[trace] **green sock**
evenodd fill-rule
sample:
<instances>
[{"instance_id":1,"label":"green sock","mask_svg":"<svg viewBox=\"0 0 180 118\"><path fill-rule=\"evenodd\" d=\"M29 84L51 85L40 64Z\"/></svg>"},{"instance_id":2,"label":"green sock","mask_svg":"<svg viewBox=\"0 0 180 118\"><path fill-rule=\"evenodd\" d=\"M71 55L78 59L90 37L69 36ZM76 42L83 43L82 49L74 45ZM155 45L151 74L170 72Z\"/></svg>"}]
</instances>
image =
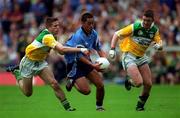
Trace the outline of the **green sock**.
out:
<instances>
[{"instance_id":1,"label":"green sock","mask_svg":"<svg viewBox=\"0 0 180 118\"><path fill-rule=\"evenodd\" d=\"M70 104L66 98L65 100L61 101L62 104L66 111L67 110L70 108Z\"/></svg>"},{"instance_id":2,"label":"green sock","mask_svg":"<svg viewBox=\"0 0 180 118\"><path fill-rule=\"evenodd\" d=\"M20 74L20 70L16 69L13 71L13 75L15 75L16 80L21 80L22 78Z\"/></svg>"}]
</instances>

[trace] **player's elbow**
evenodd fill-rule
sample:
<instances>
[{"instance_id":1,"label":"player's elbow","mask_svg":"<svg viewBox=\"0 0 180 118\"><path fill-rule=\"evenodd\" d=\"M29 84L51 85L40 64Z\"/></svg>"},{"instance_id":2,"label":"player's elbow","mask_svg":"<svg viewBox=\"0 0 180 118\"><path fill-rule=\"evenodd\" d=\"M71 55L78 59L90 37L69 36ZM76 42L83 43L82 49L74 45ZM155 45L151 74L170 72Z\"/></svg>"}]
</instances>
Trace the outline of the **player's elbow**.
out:
<instances>
[{"instance_id":1,"label":"player's elbow","mask_svg":"<svg viewBox=\"0 0 180 118\"><path fill-rule=\"evenodd\" d=\"M66 51L65 47L63 46L56 46L55 48L60 54L64 54Z\"/></svg>"},{"instance_id":2,"label":"player's elbow","mask_svg":"<svg viewBox=\"0 0 180 118\"><path fill-rule=\"evenodd\" d=\"M66 48L63 46L61 46L59 51L60 51L61 54L64 54L66 52Z\"/></svg>"}]
</instances>

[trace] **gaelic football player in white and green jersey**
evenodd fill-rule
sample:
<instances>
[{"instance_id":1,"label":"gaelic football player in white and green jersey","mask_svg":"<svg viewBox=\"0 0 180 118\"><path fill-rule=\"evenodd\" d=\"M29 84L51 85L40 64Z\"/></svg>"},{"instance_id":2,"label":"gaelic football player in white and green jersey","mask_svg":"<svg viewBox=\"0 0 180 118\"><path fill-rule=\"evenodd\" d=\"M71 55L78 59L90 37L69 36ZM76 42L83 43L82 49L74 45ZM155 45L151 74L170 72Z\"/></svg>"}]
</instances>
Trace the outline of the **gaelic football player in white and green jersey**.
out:
<instances>
[{"instance_id":1,"label":"gaelic football player in white and green jersey","mask_svg":"<svg viewBox=\"0 0 180 118\"><path fill-rule=\"evenodd\" d=\"M152 81L151 72L148 64L149 62L149 57L147 57L145 53L148 47L153 43L154 45L153 47L158 50L162 50L162 41L160 38L159 30L157 26L154 23L154 15L152 10L146 10L143 16L142 21L138 21L125 27L114 33L111 43L111 50L109 51L109 55L112 59L116 57L115 47L118 40L118 39L122 39L119 46L120 46L120 50L122 51L122 64L125 71L127 72L128 78L132 78L130 79L126 79L125 82L125 86L127 90L131 90L131 86L137 87L141 87L139 86L143 85L143 90L139 98L136 108L137 111L142 111L144 110L144 106L149 96L152 85Z\"/></svg>"},{"instance_id":2,"label":"gaelic football player in white and green jersey","mask_svg":"<svg viewBox=\"0 0 180 118\"><path fill-rule=\"evenodd\" d=\"M25 54L20 63L19 68L8 68L7 71L11 71L15 76L17 80L17 82L24 95L28 97L32 95L32 82L33 76L37 75L52 87L56 96L62 104L66 111L74 111L75 109L71 107L65 96L64 92L63 91L58 84L54 77L53 72L49 69L48 64L46 61L46 59L51 49L53 49L62 54L63 53L72 53L81 52L87 55L90 52L85 48L73 48L64 46L55 40L60 28L60 24L58 18L48 17L45 21L45 25L46 29L45 29L35 38L33 42L26 47Z\"/></svg>"}]
</instances>

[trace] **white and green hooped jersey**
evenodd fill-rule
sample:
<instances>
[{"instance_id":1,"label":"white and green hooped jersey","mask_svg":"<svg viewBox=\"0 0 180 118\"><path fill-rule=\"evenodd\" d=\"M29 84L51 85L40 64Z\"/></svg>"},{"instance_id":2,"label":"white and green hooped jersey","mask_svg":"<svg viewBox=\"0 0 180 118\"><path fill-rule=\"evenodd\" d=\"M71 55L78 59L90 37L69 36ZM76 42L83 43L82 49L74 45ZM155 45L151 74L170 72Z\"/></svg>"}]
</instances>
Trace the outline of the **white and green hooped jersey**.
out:
<instances>
[{"instance_id":1,"label":"white and green hooped jersey","mask_svg":"<svg viewBox=\"0 0 180 118\"><path fill-rule=\"evenodd\" d=\"M32 43L28 45L25 51L26 52L26 56L30 59L36 61L41 61L46 59L48 54L52 48L54 48L57 44L57 42L54 36L46 29L44 29L35 39Z\"/></svg>"}]
</instances>

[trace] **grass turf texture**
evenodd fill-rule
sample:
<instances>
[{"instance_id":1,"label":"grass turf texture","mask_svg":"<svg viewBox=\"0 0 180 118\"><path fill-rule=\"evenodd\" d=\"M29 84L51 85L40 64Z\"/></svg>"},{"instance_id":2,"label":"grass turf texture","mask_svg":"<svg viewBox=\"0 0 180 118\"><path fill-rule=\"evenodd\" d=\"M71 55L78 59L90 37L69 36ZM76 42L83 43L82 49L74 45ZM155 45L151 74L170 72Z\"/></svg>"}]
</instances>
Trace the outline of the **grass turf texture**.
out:
<instances>
[{"instance_id":1,"label":"grass turf texture","mask_svg":"<svg viewBox=\"0 0 180 118\"><path fill-rule=\"evenodd\" d=\"M139 94L141 89L136 89L134 88L129 92L124 89L124 86L112 84L105 85L106 93L105 97L104 104L106 111L104 112L97 112L95 109L95 89L92 85L91 88L92 90L90 95L86 96L79 93L73 88L72 92L66 92L67 97L71 104L78 110L74 112L69 112L65 111L59 102L55 97L53 92L49 86L34 87L34 92L32 96L28 98L23 95L17 86L0 86L0 118L180 118L180 86L153 86L151 95L146 105L146 110L143 112L136 112L135 107L137 102L137 98ZM66 87L62 86L63 90Z\"/></svg>"}]
</instances>

